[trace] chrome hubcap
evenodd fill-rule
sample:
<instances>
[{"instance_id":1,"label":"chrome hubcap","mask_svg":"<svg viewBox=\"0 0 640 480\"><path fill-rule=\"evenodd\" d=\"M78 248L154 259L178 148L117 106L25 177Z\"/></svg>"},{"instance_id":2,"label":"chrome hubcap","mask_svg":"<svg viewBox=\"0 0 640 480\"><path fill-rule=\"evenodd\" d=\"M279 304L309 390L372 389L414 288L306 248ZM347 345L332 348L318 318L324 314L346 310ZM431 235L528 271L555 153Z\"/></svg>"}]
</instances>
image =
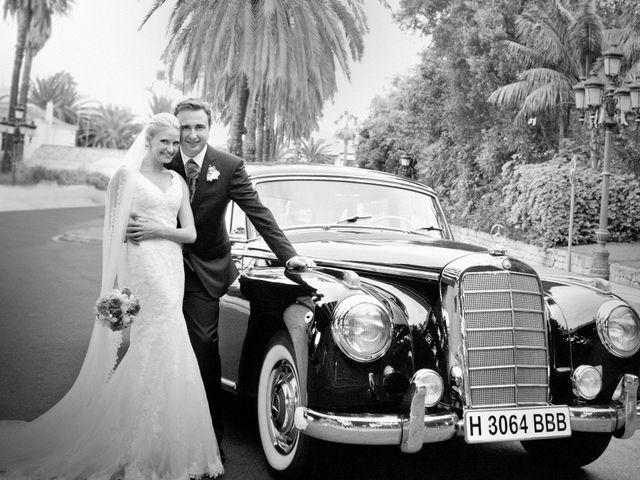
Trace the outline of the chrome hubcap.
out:
<instances>
[{"instance_id":1,"label":"chrome hubcap","mask_svg":"<svg viewBox=\"0 0 640 480\"><path fill-rule=\"evenodd\" d=\"M298 432L294 425L295 408L299 405L299 389L297 376L291 364L285 360L281 360L274 365L271 372L269 382L270 387L269 424L269 431L274 447L283 454L288 454L293 448L297 440Z\"/></svg>"}]
</instances>

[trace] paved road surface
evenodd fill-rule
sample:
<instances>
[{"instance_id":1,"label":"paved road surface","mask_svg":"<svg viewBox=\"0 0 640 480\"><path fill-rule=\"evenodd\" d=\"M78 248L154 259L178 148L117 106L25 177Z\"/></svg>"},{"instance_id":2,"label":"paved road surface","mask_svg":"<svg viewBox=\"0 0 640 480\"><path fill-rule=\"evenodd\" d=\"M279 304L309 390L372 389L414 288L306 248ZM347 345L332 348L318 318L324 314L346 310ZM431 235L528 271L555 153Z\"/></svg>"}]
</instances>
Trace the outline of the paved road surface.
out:
<instances>
[{"instance_id":1,"label":"paved road surface","mask_svg":"<svg viewBox=\"0 0 640 480\"><path fill-rule=\"evenodd\" d=\"M68 389L79 370L91 331L92 307L99 290L100 248L95 244L78 244L52 241L53 237L102 216L102 208L64 209L0 213L0 268L2 283L0 290L0 418L32 419L54 404ZM470 446L459 440L426 446L418 454L404 455L395 447L363 447L316 443L318 459L306 480L325 479L453 479L498 480L502 479L549 480L567 478L585 480L637 480L640 476L640 433L630 441L614 441L602 458L578 472L559 472L532 462L518 444ZM225 445L228 459L224 479L271 479L262 458L255 421L251 412L229 397Z\"/></svg>"}]
</instances>

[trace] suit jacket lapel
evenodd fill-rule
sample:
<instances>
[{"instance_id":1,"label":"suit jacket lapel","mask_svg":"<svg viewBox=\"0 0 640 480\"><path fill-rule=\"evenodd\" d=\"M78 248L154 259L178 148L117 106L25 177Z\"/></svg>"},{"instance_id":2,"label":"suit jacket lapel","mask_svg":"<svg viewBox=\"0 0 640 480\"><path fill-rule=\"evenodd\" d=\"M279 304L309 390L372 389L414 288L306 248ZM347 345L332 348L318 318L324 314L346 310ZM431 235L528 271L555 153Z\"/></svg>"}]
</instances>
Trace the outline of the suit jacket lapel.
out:
<instances>
[{"instance_id":1,"label":"suit jacket lapel","mask_svg":"<svg viewBox=\"0 0 640 480\"><path fill-rule=\"evenodd\" d=\"M213 150L207 145L207 150L204 158L198 179L196 183L196 188L191 204L194 211L201 201L204 193L207 187L206 177L209 167L214 163L215 157Z\"/></svg>"}]
</instances>

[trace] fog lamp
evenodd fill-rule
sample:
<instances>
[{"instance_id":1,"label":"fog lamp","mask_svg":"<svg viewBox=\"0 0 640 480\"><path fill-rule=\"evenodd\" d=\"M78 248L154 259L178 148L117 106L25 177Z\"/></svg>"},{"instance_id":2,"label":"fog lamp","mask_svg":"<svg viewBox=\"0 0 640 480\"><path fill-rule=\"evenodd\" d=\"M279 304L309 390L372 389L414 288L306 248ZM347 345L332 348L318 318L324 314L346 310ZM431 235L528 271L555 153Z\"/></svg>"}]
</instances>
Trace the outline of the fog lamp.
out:
<instances>
[{"instance_id":1,"label":"fog lamp","mask_svg":"<svg viewBox=\"0 0 640 480\"><path fill-rule=\"evenodd\" d=\"M428 369L420 369L413 375L412 382L419 386L426 386L425 407L429 407L433 406L439 402L442 396L444 388L441 376L435 371Z\"/></svg>"},{"instance_id":2,"label":"fog lamp","mask_svg":"<svg viewBox=\"0 0 640 480\"><path fill-rule=\"evenodd\" d=\"M586 365L582 365L574 370L572 377L573 391L575 395L587 400L591 400L597 397L600 392L602 385L602 376L598 369L592 366Z\"/></svg>"}]
</instances>

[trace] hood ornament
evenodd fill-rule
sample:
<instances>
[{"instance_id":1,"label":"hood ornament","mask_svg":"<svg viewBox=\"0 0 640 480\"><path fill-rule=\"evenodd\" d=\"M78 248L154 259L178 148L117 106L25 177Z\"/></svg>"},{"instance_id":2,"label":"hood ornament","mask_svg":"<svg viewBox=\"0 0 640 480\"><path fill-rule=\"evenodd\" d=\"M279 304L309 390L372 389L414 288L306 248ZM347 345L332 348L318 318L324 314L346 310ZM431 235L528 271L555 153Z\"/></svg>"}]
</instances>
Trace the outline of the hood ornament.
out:
<instances>
[{"instance_id":1,"label":"hood ornament","mask_svg":"<svg viewBox=\"0 0 640 480\"><path fill-rule=\"evenodd\" d=\"M489 254L493 256L502 256L506 254L506 249L504 245L504 237L505 227L500 224L495 224L491 229L491 234L493 238L493 245L489 250Z\"/></svg>"}]
</instances>

